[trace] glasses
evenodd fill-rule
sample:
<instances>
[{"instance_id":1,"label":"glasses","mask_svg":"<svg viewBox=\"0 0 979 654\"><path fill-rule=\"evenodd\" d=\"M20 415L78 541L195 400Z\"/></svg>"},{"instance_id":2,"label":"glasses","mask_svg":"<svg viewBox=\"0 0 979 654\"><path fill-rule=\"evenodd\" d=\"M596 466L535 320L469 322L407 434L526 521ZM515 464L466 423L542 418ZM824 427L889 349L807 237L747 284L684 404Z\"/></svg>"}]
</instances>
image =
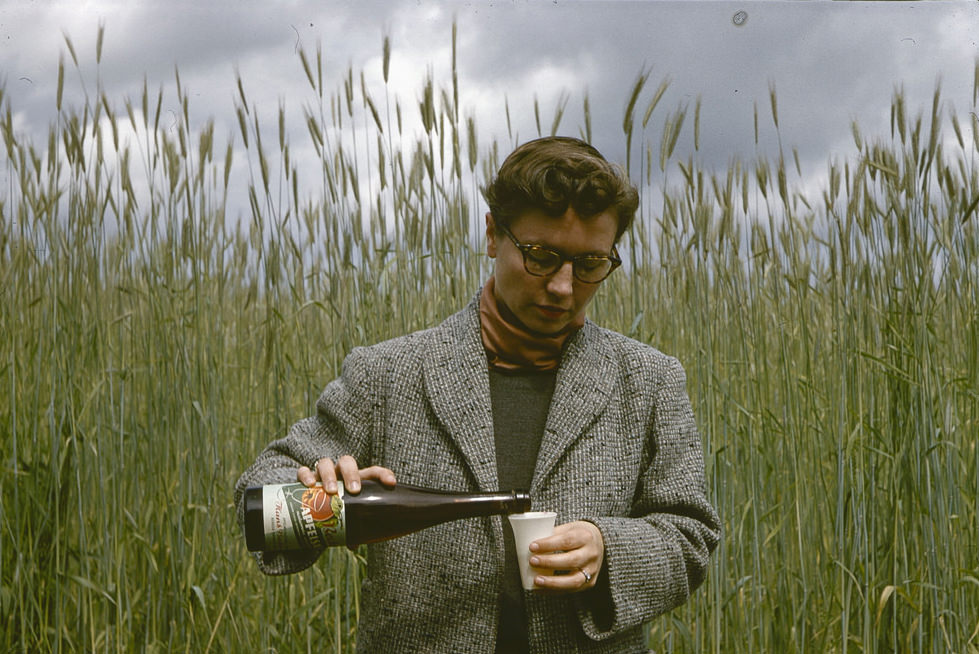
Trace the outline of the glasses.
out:
<instances>
[{"instance_id":1,"label":"glasses","mask_svg":"<svg viewBox=\"0 0 979 654\"><path fill-rule=\"evenodd\" d=\"M518 241L506 226L500 224L500 228L521 252L525 269L529 274L542 277L554 274L569 260L572 264L573 277L582 282L592 284L599 283L608 277L622 263L614 246L609 256L601 255L582 255L570 257L556 251L535 244L523 244Z\"/></svg>"}]
</instances>

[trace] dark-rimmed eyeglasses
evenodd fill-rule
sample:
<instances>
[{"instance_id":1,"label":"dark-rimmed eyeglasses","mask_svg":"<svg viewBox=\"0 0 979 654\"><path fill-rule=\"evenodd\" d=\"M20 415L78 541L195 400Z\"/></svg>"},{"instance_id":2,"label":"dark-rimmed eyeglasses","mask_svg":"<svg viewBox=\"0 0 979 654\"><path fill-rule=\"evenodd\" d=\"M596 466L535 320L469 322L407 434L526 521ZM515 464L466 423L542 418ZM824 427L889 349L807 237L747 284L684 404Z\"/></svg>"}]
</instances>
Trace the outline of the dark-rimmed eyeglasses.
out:
<instances>
[{"instance_id":1,"label":"dark-rimmed eyeglasses","mask_svg":"<svg viewBox=\"0 0 979 654\"><path fill-rule=\"evenodd\" d=\"M525 270L530 274L536 276L548 276L557 272L569 260L572 264L573 276L578 280L585 283L594 284L603 281L622 263L617 251L613 245L610 256L589 254L570 257L557 251L534 244L521 244L505 225L498 226L522 253Z\"/></svg>"}]
</instances>

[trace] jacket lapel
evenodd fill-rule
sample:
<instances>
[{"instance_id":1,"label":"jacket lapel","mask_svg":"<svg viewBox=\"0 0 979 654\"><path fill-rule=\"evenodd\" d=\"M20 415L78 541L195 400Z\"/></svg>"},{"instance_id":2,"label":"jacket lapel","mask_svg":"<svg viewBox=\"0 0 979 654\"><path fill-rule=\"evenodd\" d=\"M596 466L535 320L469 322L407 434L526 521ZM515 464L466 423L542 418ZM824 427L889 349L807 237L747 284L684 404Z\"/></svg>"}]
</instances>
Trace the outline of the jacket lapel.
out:
<instances>
[{"instance_id":1,"label":"jacket lapel","mask_svg":"<svg viewBox=\"0 0 979 654\"><path fill-rule=\"evenodd\" d=\"M482 491L492 492L497 490L498 480L496 465L493 422L486 357L480 338L477 294L476 299L462 311L449 318L433 331L425 357L424 377L427 396L436 416L457 445Z\"/></svg>"},{"instance_id":2,"label":"jacket lapel","mask_svg":"<svg viewBox=\"0 0 979 654\"><path fill-rule=\"evenodd\" d=\"M492 408L486 357L480 338L478 294L472 303L434 330L426 352L424 373L426 393L435 414L457 446L482 491L491 492L498 490ZM616 366L611 350L600 336L599 327L587 321L568 341L559 371L534 474L531 491L543 480L565 452L584 432L604 409L614 389L614 376L610 373Z\"/></svg>"},{"instance_id":3,"label":"jacket lapel","mask_svg":"<svg viewBox=\"0 0 979 654\"><path fill-rule=\"evenodd\" d=\"M614 389L614 376L612 372L616 366L611 350L600 336L600 328L587 320L585 325L570 339L565 349L558 375L534 474L531 492L542 482L564 453L584 432L605 407Z\"/></svg>"}]
</instances>

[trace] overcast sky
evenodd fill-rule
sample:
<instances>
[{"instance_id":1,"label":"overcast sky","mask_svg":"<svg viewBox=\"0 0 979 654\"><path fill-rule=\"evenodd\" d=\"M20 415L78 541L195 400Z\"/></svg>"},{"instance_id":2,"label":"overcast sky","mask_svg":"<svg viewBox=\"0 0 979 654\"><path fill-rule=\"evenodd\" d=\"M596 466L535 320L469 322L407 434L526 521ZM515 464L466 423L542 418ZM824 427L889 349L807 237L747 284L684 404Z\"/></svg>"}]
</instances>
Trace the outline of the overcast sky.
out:
<instances>
[{"instance_id":1,"label":"overcast sky","mask_svg":"<svg viewBox=\"0 0 979 654\"><path fill-rule=\"evenodd\" d=\"M560 132L576 135L583 124L582 99L588 90L595 145L611 159L622 161L626 153L622 122L626 101L639 73L647 70L650 79L639 101L638 120L662 79L672 80L650 123L650 134L659 135L665 117L681 105L702 101L699 160L720 171L734 158L755 158L753 110L759 108L763 150L774 144L769 101L770 84L777 90L782 141L786 148L798 147L805 174L818 178L832 157L853 156L850 122L858 120L866 137L888 134L889 103L896 86L904 86L911 108L929 110L936 82L941 77L945 111L956 111L969 131L979 27L979 2L661 2L657 1L435 2L249 2L218 0L197 3L117 1L30 2L6 0L0 5L0 71L18 131L43 144L53 114L59 52L71 67L63 34L71 36L90 93L95 81L95 41L100 21L106 26L100 75L108 98L120 109L126 97L138 99L145 78L153 95L162 85L167 91L167 111L178 110L173 95L175 66L190 97L192 122L214 118L218 136L237 133L234 104L236 71L240 71L251 105L272 122L281 102L289 109L297 153L308 140L301 119L301 107L314 99L296 54L300 46L313 53L320 42L325 56L328 89L336 88L349 65L381 96L381 43L386 35L392 43L391 87L412 108L429 71L439 86L450 84L452 23L457 22L461 114L474 116L483 145L495 136L508 146L504 106L507 97L517 141L537 136L532 103L539 98L545 132L560 98L569 98ZM82 90L76 73L66 76L66 102L80 102ZM691 117L679 154L690 147Z\"/></svg>"}]
</instances>

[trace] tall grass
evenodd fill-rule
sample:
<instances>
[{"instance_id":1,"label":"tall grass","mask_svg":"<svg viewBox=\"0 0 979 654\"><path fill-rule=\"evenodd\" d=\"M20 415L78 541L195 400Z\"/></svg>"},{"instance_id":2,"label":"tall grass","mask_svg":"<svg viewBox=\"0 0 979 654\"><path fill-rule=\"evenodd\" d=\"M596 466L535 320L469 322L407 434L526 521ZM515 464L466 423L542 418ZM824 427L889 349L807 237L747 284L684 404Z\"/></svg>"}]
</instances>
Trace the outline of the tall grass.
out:
<instances>
[{"instance_id":1,"label":"tall grass","mask_svg":"<svg viewBox=\"0 0 979 654\"><path fill-rule=\"evenodd\" d=\"M196 121L177 72L172 87L180 112L162 111L164 89L131 99L108 98L99 79L76 105L64 101L65 76L78 67L77 52L66 38L71 63L59 64L56 120L40 145L16 132L11 98L0 94L0 129L7 186L0 193L0 379L0 491L0 651L353 651L362 558L346 551L329 552L309 571L283 579L264 579L245 553L230 501L232 483L263 445L307 413L349 349L432 324L466 303L489 271L480 239L481 202L476 191L512 144L480 143L475 116L461 114L456 69L443 87L428 77L411 103L387 91L391 44L383 41L383 89L370 88L358 70L330 76L320 51L299 56L310 90L303 102L303 144L317 153L318 170L299 170L283 106L276 117L260 116L243 79L237 79L237 131L222 142L211 121ZM805 191L797 155L733 163L720 173L674 156L681 132L699 145L699 106L660 110L668 80L648 94L644 71L626 99L623 126L637 182L662 185L662 203L646 199L627 247L629 264L608 281L594 303L593 319L678 355L685 363L705 443L711 492L726 525L708 582L688 604L651 624L649 644L660 652L979 652L979 517L976 512L979 420L979 236L977 230L979 125L973 112L966 126L935 97L931 109L915 114L895 91L890 134L864 136L854 124L854 149L828 163L826 187ZM226 215L236 183L247 193L247 215ZM551 127L558 130L569 98L561 96ZM778 108L772 89L769 127L778 133ZM593 129L585 95L582 134ZM406 127L409 117L424 126L419 138Z\"/></svg>"}]
</instances>

